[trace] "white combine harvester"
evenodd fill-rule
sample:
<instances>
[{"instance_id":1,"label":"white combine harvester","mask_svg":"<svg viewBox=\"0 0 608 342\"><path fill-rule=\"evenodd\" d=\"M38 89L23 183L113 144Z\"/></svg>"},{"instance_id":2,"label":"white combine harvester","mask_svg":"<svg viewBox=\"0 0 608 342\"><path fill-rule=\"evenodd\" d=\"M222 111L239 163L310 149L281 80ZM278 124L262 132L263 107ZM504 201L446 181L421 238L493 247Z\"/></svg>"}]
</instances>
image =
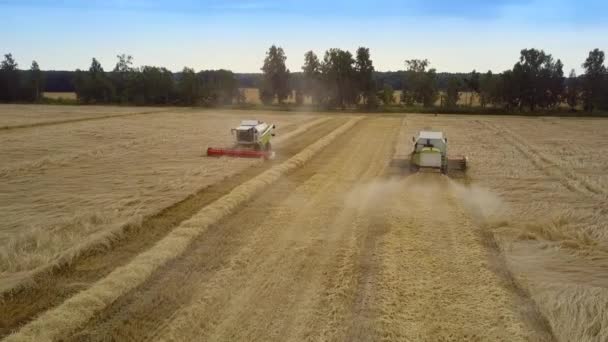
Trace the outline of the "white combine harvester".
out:
<instances>
[{"instance_id":1,"label":"white combine harvester","mask_svg":"<svg viewBox=\"0 0 608 342\"><path fill-rule=\"evenodd\" d=\"M439 170L442 174L447 174L449 170L464 171L467 167L467 161L466 157L462 157L448 158L447 152L448 140L442 132L438 131L420 131L417 137L411 137L414 144L409 163L411 171L418 171L421 169L430 169Z\"/></svg>"},{"instance_id":2,"label":"white combine harvester","mask_svg":"<svg viewBox=\"0 0 608 342\"><path fill-rule=\"evenodd\" d=\"M235 146L230 148L218 148L208 147L207 152L207 156L225 156L251 158L258 158L271 159L275 156L272 150L270 141L271 137L275 135L273 132L276 126L257 120L243 120L238 127L231 129L231 133L235 136Z\"/></svg>"}]
</instances>

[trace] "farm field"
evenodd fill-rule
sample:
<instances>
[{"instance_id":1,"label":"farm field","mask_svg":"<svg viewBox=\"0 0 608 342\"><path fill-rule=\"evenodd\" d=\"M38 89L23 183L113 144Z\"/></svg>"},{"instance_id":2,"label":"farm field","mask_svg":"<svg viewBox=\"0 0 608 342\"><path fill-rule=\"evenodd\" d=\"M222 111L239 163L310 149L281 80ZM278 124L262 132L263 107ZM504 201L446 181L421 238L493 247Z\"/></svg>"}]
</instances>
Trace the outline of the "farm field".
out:
<instances>
[{"instance_id":1,"label":"farm field","mask_svg":"<svg viewBox=\"0 0 608 342\"><path fill-rule=\"evenodd\" d=\"M25 275L29 271L45 265L70 248L76 248L96 234L113 232L129 223L137 225L143 217L162 209L196 191L244 169L256 161L239 159L223 160L211 159L201 163L207 145L223 146L231 143L230 128L237 125L243 116L237 113L215 113L187 112L177 109L140 116L111 117L104 120L70 122L57 125L8 130L2 133L0 147L1 208L0 240L4 248L1 257L0 280L7 281ZM278 133L286 132L315 117L303 115L279 116L261 114L260 119L272 121L278 126ZM125 113L125 108L104 107L104 114ZM6 109L13 115L14 106ZM30 106L21 109L29 114ZM82 106L73 108L82 112ZM93 107L93 115L98 114Z\"/></svg>"},{"instance_id":2,"label":"farm field","mask_svg":"<svg viewBox=\"0 0 608 342\"><path fill-rule=\"evenodd\" d=\"M608 336L608 178L604 171L608 165L608 120L595 119L360 114L356 116L323 114L157 108L152 110L122 107L0 106L0 123L57 121L47 125L14 127L0 131L0 290L4 291L0 316L0 335L9 341L62 340L74 341L111 340L341 340L604 341ZM468 156L470 168L465 176L448 177L428 172L410 174L398 163L409 154L412 135L426 127L444 131L449 138L449 154ZM278 125L273 144L278 156L272 161L204 157L204 148L231 144L230 127L251 116ZM591 149L582 137L595 137ZM95 120L64 121L70 116Z\"/></svg>"},{"instance_id":3,"label":"farm field","mask_svg":"<svg viewBox=\"0 0 608 342\"><path fill-rule=\"evenodd\" d=\"M0 106L0 129L5 129L29 127L40 126L70 122L92 120L113 117L136 115L162 111L164 109L149 107L136 107L138 108L129 107L88 106L84 108L65 106L18 105L5 105Z\"/></svg>"},{"instance_id":4,"label":"farm field","mask_svg":"<svg viewBox=\"0 0 608 342\"><path fill-rule=\"evenodd\" d=\"M58 99L69 100L73 100L77 99L76 93L74 92L43 92L43 97L56 100Z\"/></svg>"},{"instance_id":5,"label":"farm field","mask_svg":"<svg viewBox=\"0 0 608 342\"><path fill-rule=\"evenodd\" d=\"M457 105L464 105L462 106L471 105L477 107L480 105L478 95L474 93L470 92L466 92L462 91L464 92L460 92L460 97ZM259 88L240 88L244 95L246 103L250 104L254 104L258 105L262 103L259 97ZM395 90L393 95L394 103L400 103L401 99L401 90ZM293 91L291 96L284 102L289 103L295 103L295 91ZM305 96L302 104L312 104L312 98L309 96ZM435 102L435 106L440 106L442 101L438 98Z\"/></svg>"}]
</instances>

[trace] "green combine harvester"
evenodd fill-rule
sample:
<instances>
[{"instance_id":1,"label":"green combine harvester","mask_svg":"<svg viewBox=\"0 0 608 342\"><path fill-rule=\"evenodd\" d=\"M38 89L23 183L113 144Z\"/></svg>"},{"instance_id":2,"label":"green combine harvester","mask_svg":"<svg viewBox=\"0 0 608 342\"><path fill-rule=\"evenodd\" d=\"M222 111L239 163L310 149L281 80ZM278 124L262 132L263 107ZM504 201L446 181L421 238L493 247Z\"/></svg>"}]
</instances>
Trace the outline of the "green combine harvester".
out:
<instances>
[{"instance_id":1,"label":"green combine harvester","mask_svg":"<svg viewBox=\"0 0 608 342\"><path fill-rule=\"evenodd\" d=\"M447 151L448 140L441 131L420 131L417 137L411 137L414 144L413 150L411 154L409 163L411 171L416 172L422 169L437 170L443 174L447 174L449 170L461 171L465 171L467 167L467 161L466 157L460 157L448 158Z\"/></svg>"}]
</instances>

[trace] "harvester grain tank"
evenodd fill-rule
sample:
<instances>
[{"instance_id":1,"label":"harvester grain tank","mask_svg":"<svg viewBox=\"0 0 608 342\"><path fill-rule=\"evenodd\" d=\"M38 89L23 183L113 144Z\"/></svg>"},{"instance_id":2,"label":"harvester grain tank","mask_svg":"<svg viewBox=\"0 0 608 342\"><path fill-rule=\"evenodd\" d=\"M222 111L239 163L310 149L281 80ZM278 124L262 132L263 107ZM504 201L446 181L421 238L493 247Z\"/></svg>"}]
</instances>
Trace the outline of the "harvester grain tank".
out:
<instances>
[{"instance_id":1,"label":"harvester grain tank","mask_svg":"<svg viewBox=\"0 0 608 342\"><path fill-rule=\"evenodd\" d=\"M448 140L442 132L438 131L420 131L417 137L411 137L414 144L413 150L410 156L410 166L413 172L422 169L432 169L439 170L442 174L447 174L449 170L465 171L467 167L467 161L466 157L458 157L448 158L447 145L448 147Z\"/></svg>"},{"instance_id":2,"label":"harvester grain tank","mask_svg":"<svg viewBox=\"0 0 608 342\"><path fill-rule=\"evenodd\" d=\"M235 143L233 147L227 148L217 148L209 147L207 150L207 156L228 156L235 157L258 158L270 159L274 157L270 140L274 133L275 126L258 120L243 120L238 127L231 129L231 133L235 138Z\"/></svg>"}]
</instances>

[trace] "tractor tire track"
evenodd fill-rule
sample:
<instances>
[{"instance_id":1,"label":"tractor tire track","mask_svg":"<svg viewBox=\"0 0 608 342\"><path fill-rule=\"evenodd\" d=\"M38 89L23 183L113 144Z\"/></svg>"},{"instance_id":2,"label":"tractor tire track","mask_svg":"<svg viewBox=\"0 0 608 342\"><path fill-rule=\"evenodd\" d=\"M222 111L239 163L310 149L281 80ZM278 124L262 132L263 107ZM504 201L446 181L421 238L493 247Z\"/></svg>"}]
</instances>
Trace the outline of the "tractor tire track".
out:
<instances>
[{"instance_id":1,"label":"tractor tire track","mask_svg":"<svg viewBox=\"0 0 608 342\"><path fill-rule=\"evenodd\" d=\"M58 305L74 294L86 288L91 284L107 275L114 269L127 263L140 252L145 250L164 237L167 233L201 209L229 192L238 185L260 174L271 167L289 158L310 144L337 128L345 122L346 118L315 120L314 125L308 129L308 133L298 129L286 133L277 148L277 159L272 162L258 164L247 169L243 172L228 178L221 182L199 190L186 198L144 219L140 225L128 225L121 228L122 232L111 239L87 250L75 259L39 273L19 290L5 292L0 301L4 310L0 310L0 337L4 336L31 320L40 313Z\"/></svg>"},{"instance_id":2,"label":"tractor tire track","mask_svg":"<svg viewBox=\"0 0 608 342\"><path fill-rule=\"evenodd\" d=\"M373 324L375 340L439 341L552 341L543 329L537 329L535 322L528 322L520 313L518 294L503 285L502 280L488 265L488 251L471 220L453 195L449 178L426 173L418 173L404 179L399 185L391 205L391 215L387 217L387 231L378 241L378 257L381 261L375 292L376 299L374 306L379 314Z\"/></svg>"}]
</instances>

